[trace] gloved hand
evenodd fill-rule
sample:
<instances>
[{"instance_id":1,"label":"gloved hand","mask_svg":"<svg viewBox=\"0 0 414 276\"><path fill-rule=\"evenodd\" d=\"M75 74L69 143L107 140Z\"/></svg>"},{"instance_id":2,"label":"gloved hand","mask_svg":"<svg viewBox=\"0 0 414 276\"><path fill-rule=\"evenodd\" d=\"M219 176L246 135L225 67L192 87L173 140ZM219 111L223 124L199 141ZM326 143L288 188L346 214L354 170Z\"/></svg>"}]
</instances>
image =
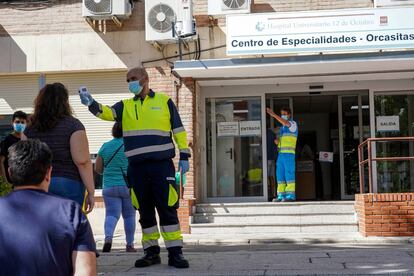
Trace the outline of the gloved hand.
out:
<instances>
[{"instance_id":1,"label":"gloved hand","mask_svg":"<svg viewBox=\"0 0 414 276\"><path fill-rule=\"evenodd\" d=\"M79 91L79 94L81 101L82 104L89 107L93 102L94 100L93 98L90 94L86 87L80 87L78 93Z\"/></svg>"},{"instance_id":2,"label":"gloved hand","mask_svg":"<svg viewBox=\"0 0 414 276\"><path fill-rule=\"evenodd\" d=\"M189 161L187 160L179 160L178 169L182 174L186 174L189 170L190 164L189 166Z\"/></svg>"}]
</instances>

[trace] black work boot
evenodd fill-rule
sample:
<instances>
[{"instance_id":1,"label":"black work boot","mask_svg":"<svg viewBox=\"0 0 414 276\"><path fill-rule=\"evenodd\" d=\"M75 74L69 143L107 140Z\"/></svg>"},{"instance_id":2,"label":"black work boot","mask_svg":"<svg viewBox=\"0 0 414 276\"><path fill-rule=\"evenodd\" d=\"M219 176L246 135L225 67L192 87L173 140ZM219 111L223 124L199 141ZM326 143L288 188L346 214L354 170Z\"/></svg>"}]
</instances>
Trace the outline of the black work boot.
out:
<instances>
[{"instance_id":1,"label":"black work boot","mask_svg":"<svg viewBox=\"0 0 414 276\"><path fill-rule=\"evenodd\" d=\"M168 265L177 268L189 268L189 262L184 258L183 254L176 254L172 255L169 255Z\"/></svg>"},{"instance_id":2,"label":"black work boot","mask_svg":"<svg viewBox=\"0 0 414 276\"><path fill-rule=\"evenodd\" d=\"M160 248L158 247L151 247L145 250L144 251L144 256L141 258L136 260L135 265L135 267L147 267L152 265L159 264L161 263L161 259L159 254L160 250Z\"/></svg>"}]
</instances>

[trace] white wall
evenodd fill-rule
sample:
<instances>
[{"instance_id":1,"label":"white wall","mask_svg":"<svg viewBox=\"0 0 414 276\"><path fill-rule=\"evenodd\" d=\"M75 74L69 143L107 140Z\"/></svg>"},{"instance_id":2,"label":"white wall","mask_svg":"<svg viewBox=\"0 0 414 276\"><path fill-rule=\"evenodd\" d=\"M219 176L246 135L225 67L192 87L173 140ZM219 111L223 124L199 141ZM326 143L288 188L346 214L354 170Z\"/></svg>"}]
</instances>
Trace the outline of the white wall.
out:
<instances>
[{"instance_id":1,"label":"white wall","mask_svg":"<svg viewBox=\"0 0 414 276\"><path fill-rule=\"evenodd\" d=\"M145 33L142 31L133 31L111 32L105 34L90 31L92 32L37 35L14 35L6 37L0 37L0 73L43 72L79 71L88 70L123 69L130 67L139 65L143 60L162 57L161 53L145 41Z\"/></svg>"}]
</instances>

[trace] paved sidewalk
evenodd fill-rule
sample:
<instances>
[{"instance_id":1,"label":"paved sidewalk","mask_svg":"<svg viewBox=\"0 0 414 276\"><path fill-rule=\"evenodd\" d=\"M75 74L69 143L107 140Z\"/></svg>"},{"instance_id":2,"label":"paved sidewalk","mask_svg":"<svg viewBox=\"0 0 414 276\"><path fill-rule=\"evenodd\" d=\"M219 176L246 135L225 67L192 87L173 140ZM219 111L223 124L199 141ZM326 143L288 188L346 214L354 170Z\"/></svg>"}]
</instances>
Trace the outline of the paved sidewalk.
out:
<instances>
[{"instance_id":1,"label":"paved sidewalk","mask_svg":"<svg viewBox=\"0 0 414 276\"><path fill-rule=\"evenodd\" d=\"M98 275L195 275L199 276L206 275L322 275L382 274L414 275L414 245L410 244L402 245L343 245L336 244L320 245L276 244L269 245L221 246L187 246L184 253L190 262L190 268L183 270L168 267L166 254L164 249L162 255L163 264L145 268L133 268L134 261L141 255L134 253L124 253L120 250L114 250L110 253L102 254L98 260Z\"/></svg>"}]
</instances>

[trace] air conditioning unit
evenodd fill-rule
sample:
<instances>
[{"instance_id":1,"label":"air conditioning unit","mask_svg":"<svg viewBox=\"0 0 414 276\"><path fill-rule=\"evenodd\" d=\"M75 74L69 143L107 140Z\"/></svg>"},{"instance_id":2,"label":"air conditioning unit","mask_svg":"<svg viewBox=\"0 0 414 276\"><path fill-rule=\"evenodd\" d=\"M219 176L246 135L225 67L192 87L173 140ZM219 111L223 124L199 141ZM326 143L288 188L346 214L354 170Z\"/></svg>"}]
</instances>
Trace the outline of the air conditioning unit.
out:
<instances>
[{"instance_id":1,"label":"air conditioning unit","mask_svg":"<svg viewBox=\"0 0 414 276\"><path fill-rule=\"evenodd\" d=\"M249 13L250 13L251 1L249 0L208 0L208 14L211 15L236 14Z\"/></svg>"},{"instance_id":2,"label":"air conditioning unit","mask_svg":"<svg viewBox=\"0 0 414 276\"><path fill-rule=\"evenodd\" d=\"M119 19L126 19L131 16L133 6L131 0L83 0L82 12L82 16L97 20L104 20L111 19L115 17Z\"/></svg>"},{"instance_id":3,"label":"air conditioning unit","mask_svg":"<svg viewBox=\"0 0 414 276\"><path fill-rule=\"evenodd\" d=\"M192 11L192 0L145 0L145 19L146 41L155 41L163 43L175 43L178 36L185 37L195 34L195 26Z\"/></svg>"},{"instance_id":4,"label":"air conditioning unit","mask_svg":"<svg viewBox=\"0 0 414 276\"><path fill-rule=\"evenodd\" d=\"M381 7L398 6L414 6L414 0L375 0L374 3L376 7Z\"/></svg>"}]
</instances>

